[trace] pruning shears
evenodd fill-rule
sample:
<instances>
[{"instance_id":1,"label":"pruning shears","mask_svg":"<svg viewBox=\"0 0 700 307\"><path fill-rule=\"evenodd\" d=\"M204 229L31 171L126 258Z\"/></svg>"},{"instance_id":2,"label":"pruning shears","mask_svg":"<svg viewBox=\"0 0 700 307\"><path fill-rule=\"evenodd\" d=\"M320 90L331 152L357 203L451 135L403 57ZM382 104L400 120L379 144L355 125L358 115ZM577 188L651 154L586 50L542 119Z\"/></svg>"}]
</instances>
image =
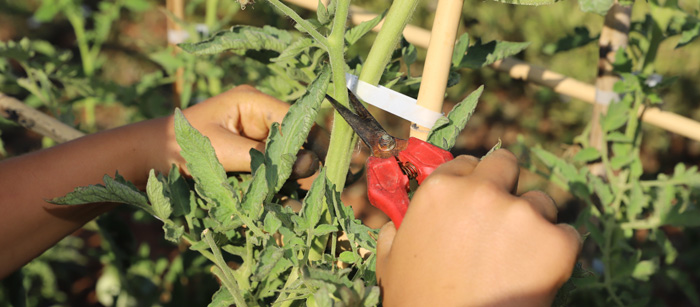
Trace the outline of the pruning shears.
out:
<instances>
[{"instance_id":1,"label":"pruning shears","mask_svg":"<svg viewBox=\"0 0 700 307\"><path fill-rule=\"evenodd\" d=\"M356 114L340 104L330 96L326 95L328 100L371 150L371 155L368 159L367 170L368 197L371 204L387 214L398 229L408 208L409 202L408 192L410 188L410 180L414 179L420 184L441 164L454 159L451 153L431 144L416 138L412 137L407 140L394 137L387 133L352 92L348 91L350 103Z\"/></svg>"}]
</instances>

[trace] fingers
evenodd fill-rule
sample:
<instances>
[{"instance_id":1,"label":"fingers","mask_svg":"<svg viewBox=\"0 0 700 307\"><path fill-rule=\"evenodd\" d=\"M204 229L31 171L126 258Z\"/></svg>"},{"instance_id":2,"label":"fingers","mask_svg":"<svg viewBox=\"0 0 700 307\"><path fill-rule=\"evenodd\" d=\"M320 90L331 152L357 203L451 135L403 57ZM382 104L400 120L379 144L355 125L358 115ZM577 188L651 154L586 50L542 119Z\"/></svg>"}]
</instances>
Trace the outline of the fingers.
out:
<instances>
[{"instance_id":1,"label":"fingers","mask_svg":"<svg viewBox=\"0 0 700 307\"><path fill-rule=\"evenodd\" d=\"M477 165L472 174L483 179L488 180L507 191L514 192L517 186L517 182L519 174L519 167L515 155L509 151L504 149L499 149L487 156Z\"/></svg>"},{"instance_id":2,"label":"fingers","mask_svg":"<svg viewBox=\"0 0 700 307\"><path fill-rule=\"evenodd\" d=\"M577 251L572 255L578 255L581 251L583 243L583 240L579 232L572 226L568 224L557 224L556 226L560 229L565 236L572 245L572 248L569 250L573 250Z\"/></svg>"},{"instance_id":3,"label":"fingers","mask_svg":"<svg viewBox=\"0 0 700 307\"><path fill-rule=\"evenodd\" d=\"M552 223L556 223L557 217L558 209L555 203L550 196L545 193L541 191L529 191L520 196L520 198L526 200L536 212L540 213L545 219Z\"/></svg>"},{"instance_id":4,"label":"fingers","mask_svg":"<svg viewBox=\"0 0 700 307\"><path fill-rule=\"evenodd\" d=\"M250 86L239 86L230 91L232 101L229 103L234 103L233 107L237 109L237 116L229 117L227 120L226 126L234 128L242 135L255 140L262 140L266 138L269 132L270 126L275 122L281 123L290 106L286 103L259 91Z\"/></svg>"},{"instance_id":5,"label":"fingers","mask_svg":"<svg viewBox=\"0 0 700 307\"><path fill-rule=\"evenodd\" d=\"M379 282L383 276L385 269L386 264L389 258L389 256L397 230L396 229L393 222L388 222L380 229L379 236L377 242L377 263L376 267L377 279Z\"/></svg>"},{"instance_id":6,"label":"fingers","mask_svg":"<svg viewBox=\"0 0 700 307\"><path fill-rule=\"evenodd\" d=\"M472 172L479 162L479 159L473 156L461 155L456 157L451 161L449 161L439 166L431 175L443 175L462 176L466 176L472 173Z\"/></svg>"},{"instance_id":7,"label":"fingers","mask_svg":"<svg viewBox=\"0 0 700 307\"><path fill-rule=\"evenodd\" d=\"M265 148L265 144L242 136L231 133L225 129L220 128L205 134L210 138L210 139L218 157L225 170L232 172L246 172L250 171L250 163L251 159L249 151L252 147L262 152Z\"/></svg>"}]
</instances>

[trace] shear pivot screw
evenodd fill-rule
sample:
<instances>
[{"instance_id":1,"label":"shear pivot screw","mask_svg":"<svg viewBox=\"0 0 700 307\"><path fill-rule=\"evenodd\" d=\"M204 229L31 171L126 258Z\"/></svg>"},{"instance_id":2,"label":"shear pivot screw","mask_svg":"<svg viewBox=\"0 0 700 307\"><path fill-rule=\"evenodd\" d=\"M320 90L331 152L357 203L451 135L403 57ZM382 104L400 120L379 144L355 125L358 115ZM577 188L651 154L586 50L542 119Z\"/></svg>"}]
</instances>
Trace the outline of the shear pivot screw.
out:
<instances>
[{"instance_id":1,"label":"shear pivot screw","mask_svg":"<svg viewBox=\"0 0 700 307\"><path fill-rule=\"evenodd\" d=\"M379 142L379 149L383 151L388 151L393 150L396 144L394 138L386 134L383 134L380 139Z\"/></svg>"}]
</instances>

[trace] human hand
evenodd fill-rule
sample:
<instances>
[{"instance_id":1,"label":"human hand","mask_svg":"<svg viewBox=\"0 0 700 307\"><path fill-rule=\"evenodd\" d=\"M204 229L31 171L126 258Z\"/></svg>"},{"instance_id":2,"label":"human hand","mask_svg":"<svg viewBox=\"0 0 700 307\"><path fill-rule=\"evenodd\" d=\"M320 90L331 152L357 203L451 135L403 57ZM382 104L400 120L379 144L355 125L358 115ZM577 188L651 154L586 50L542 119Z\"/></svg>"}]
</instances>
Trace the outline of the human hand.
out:
<instances>
[{"instance_id":1,"label":"human hand","mask_svg":"<svg viewBox=\"0 0 700 307\"><path fill-rule=\"evenodd\" d=\"M241 85L184 110L183 114L194 128L209 138L219 160L227 171L250 171L250 149L254 148L263 152L265 147L264 141L268 135L270 126L275 122L281 123L289 108L288 104L263 93L248 85ZM175 140L174 132L170 132L169 139L166 171L173 162L182 170L186 172L186 163L179 153L180 149ZM172 121L172 116L168 118Z\"/></svg>"},{"instance_id":2,"label":"human hand","mask_svg":"<svg viewBox=\"0 0 700 307\"><path fill-rule=\"evenodd\" d=\"M551 304L557 290L570 276L581 246L581 237L570 225L556 224L557 209L552 199L544 193L537 191L528 192L520 196L512 195L516 189L519 170L515 156L506 150L497 150L481 161L472 156L460 156L436 169L422 184L415 193L400 229L396 230L392 222L381 228L377 250L377 278L382 288L385 306L444 306L489 305L542 306Z\"/></svg>"}]
</instances>

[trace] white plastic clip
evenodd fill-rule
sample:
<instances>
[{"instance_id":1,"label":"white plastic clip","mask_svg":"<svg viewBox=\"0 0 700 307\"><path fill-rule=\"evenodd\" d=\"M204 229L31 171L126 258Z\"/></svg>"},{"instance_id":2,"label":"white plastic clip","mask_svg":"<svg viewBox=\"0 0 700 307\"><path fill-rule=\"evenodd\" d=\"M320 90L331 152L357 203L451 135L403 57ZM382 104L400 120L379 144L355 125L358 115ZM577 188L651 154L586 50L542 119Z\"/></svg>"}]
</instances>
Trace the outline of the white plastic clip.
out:
<instances>
[{"instance_id":1,"label":"white plastic clip","mask_svg":"<svg viewBox=\"0 0 700 307\"><path fill-rule=\"evenodd\" d=\"M428 109L418 105L415 99L392 90L383 86L375 86L359 80L358 76L346 73L347 84L346 85L357 97L368 103L397 116L425 127L432 127L435 123L443 114Z\"/></svg>"}]
</instances>

